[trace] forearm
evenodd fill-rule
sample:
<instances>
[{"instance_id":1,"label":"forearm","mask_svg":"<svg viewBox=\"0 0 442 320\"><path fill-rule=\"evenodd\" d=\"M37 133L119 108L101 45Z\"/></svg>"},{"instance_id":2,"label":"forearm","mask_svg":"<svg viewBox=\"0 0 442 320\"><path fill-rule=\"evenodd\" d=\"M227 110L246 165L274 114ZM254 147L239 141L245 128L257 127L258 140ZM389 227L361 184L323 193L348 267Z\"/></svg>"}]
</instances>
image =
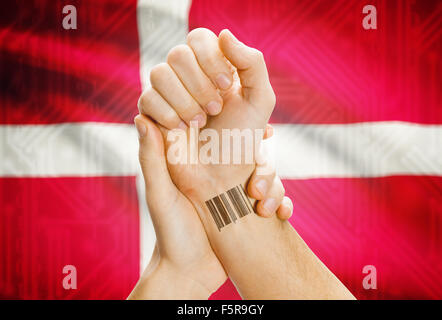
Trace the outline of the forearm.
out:
<instances>
[{"instance_id":1,"label":"forearm","mask_svg":"<svg viewBox=\"0 0 442 320\"><path fill-rule=\"evenodd\" d=\"M209 212L203 205L199 205L199 209L213 248L229 276L235 284L243 298L248 299L355 299L344 286L313 253L293 228L287 221L282 221L275 217L268 219L260 217L254 214L250 214L224 227L219 232L210 219Z\"/></svg>"}]
</instances>

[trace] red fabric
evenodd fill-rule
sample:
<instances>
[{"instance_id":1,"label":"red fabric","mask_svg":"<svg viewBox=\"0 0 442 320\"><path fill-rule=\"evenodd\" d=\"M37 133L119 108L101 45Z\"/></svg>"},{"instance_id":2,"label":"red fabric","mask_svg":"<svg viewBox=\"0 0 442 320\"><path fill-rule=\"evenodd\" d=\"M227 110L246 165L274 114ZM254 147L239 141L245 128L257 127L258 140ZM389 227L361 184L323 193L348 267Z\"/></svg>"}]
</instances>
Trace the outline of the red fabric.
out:
<instances>
[{"instance_id":1,"label":"red fabric","mask_svg":"<svg viewBox=\"0 0 442 320\"><path fill-rule=\"evenodd\" d=\"M439 18L442 8L438 1L371 1L378 8L378 30L364 31L361 26L363 1L304 0L300 1L211 1L193 0L189 17L189 27L207 26L216 32L228 27L242 40L264 52L278 100L271 122L288 123L343 123L398 120L429 124L442 123L441 94L440 35ZM0 180L0 298L49 299L126 298L137 279L139 274L139 219L134 177L52 178L4 178ZM2 2L0 6L0 124L43 124L92 121L130 123L137 112L136 104L140 91L136 1L95 1L73 0L68 3L77 6L78 30L63 30L61 23L63 2L44 0L26 1ZM402 176L378 178L286 180L284 184L295 205L292 223L312 249L358 298L442 298L441 245L441 177ZM62 288L62 267L68 264L76 265L78 273L78 290L67 291ZM362 290L362 266L374 264L378 271L378 290ZM231 282L227 282L212 298L239 298Z\"/></svg>"},{"instance_id":2,"label":"red fabric","mask_svg":"<svg viewBox=\"0 0 442 320\"><path fill-rule=\"evenodd\" d=\"M139 73L139 52L136 9L137 1L96 1L74 0L67 3L47 0L1 1L0 9L0 124L47 124L90 121L132 123L137 112L136 103L141 91ZM127 297L139 276L140 244L138 202L134 177L20 178L2 178L0 180L0 299L123 299ZM63 266L73 264L78 271L78 289L67 291L62 288ZM77 8L77 30L65 30L62 26L62 7L69 4Z\"/></svg>"},{"instance_id":3,"label":"red fabric","mask_svg":"<svg viewBox=\"0 0 442 320\"><path fill-rule=\"evenodd\" d=\"M0 296L4 299L126 299L139 277L139 213L135 177L82 177L80 178L0 178L0 201L2 209L0 219ZM62 285L62 281L65 276L62 272L65 265L75 265L77 272L77 290L65 290Z\"/></svg>"},{"instance_id":4,"label":"red fabric","mask_svg":"<svg viewBox=\"0 0 442 320\"><path fill-rule=\"evenodd\" d=\"M294 202L294 214L290 221L312 250L359 299L442 299L442 238L441 234L442 226L442 177L424 176L393 176L395 177L331 179L284 180L284 186ZM362 272L364 265L373 265L377 268L378 282L378 290L365 290L362 285L362 281L365 276Z\"/></svg>"},{"instance_id":5,"label":"red fabric","mask_svg":"<svg viewBox=\"0 0 442 320\"><path fill-rule=\"evenodd\" d=\"M344 0L334 1L323 0L241 1L230 0L222 1L193 0L189 15L189 28L206 27L218 34L223 28L228 28L243 42L262 51L265 57L271 80L277 99L277 106L270 120L276 123L349 123L369 121L389 121L393 120L415 122L425 124L442 124L441 92L442 69L439 57L442 50L441 29L437 27L440 20L441 5L439 1L370 1L377 9L378 30L366 30L362 28L362 8L369 3L361 0L351 1Z\"/></svg>"},{"instance_id":6,"label":"red fabric","mask_svg":"<svg viewBox=\"0 0 442 320\"><path fill-rule=\"evenodd\" d=\"M26 1L4 2L0 5L1 14L0 19L0 103L2 107L0 113L0 124L48 124L53 123L90 121L131 123L137 112L136 104L140 93L139 62L139 53L136 11L136 0L124 1L72 1L68 3L77 7L77 30L65 30L62 26L62 9L65 3L57 1Z\"/></svg>"}]
</instances>

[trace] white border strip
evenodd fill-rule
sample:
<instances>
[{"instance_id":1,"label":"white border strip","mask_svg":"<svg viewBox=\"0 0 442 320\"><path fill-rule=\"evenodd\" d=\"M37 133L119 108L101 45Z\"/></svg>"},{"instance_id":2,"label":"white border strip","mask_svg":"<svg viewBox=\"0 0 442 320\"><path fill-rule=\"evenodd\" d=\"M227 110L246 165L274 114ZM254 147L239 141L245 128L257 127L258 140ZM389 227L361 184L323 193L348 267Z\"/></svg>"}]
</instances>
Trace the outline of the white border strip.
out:
<instances>
[{"instance_id":1,"label":"white border strip","mask_svg":"<svg viewBox=\"0 0 442 320\"><path fill-rule=\"evenodd\" d=\"M0 125L0 152L2 159L0 166L0 176L27 177L87 176L120 176L133 175L138 172L137 156L138 144L137 136L133 125L101 123L67 123L63 124L43 125Z\"/></svg>"},{"instance_id":2,"label":"white border strip","mask_svg":"<svg viewBox=\"0 0 442 320\"><path fill-rule=\"evenodd\" d=\"M149 85L149 73L153 66L165 61L168 51L174 46L185 42L186 36L188 32L188 13L190 6L190 0L139 0L137 9L139 38L140 46L140 73L143 90Z\"/></svg>"},{"instance_id":3,"label":"white border strip","mask_svg":"<svg viewBox=\"0 0 442 320\"><path fill-rule=\"evenodd\" d=\"M369 177L406 174L419 175L442 175L442 125L422 125L400 122L373 122L369 123L338 125L308 125L280 124L274 125L275 135L270 141L273 145L278 173L282 178ZM0 125L0 152L2 156L0 167L0 176L25 177L91 176L122 176L139 174L138 155L138 139L133 125L125 124L93 123L69 123L50 125Z\"/></svg>"},{"instance_id":4,"label":"white border strip","mask_svg":"<svg viewBox=\"0 0 442 320\"><path fill-rule=\"evenodd\" d=\"M368 122L366 123L335 125L295 125L291 124L277 125L275 132L276 167L279 175L285 179L339 177L375 177L393 175L442 175L442 125L422 125L403 122Z\"/></svg>"},{"instance_id":5,"label":"white border strip","mask_svg":"<svg viewBox=\"0 0 442 320\"><path fill-rule=\"evenodd\" d=\"M188 13L190 6L190 0L139 0L137 4L137 17L139 37L140 57L140 77L143 90L150 85L149 80L149 73L153 66L157 64L165 61L168 51L174 46L180 43L185 43L185 39L188 31ZM151 220L147 208L144 195L144 184L142 179L139 175L137 179L140 211L140 271L142 272L150 259L155 243L155 234Z\"/></svg>"}]
</instances>

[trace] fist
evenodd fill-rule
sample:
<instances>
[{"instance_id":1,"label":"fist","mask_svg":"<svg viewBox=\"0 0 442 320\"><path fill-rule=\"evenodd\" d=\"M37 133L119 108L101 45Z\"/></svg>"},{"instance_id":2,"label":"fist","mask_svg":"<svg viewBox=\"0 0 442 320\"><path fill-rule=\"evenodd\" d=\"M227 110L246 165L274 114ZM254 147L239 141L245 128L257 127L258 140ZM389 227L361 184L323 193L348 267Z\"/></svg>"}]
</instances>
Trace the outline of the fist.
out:
<instances>
[{"instance_id":1,"label":"fist","mask_svg":"<svg viewBox=\"0 0 442 320\"><path fill-rule=\"evenodd\" d=\"M167 62L155 66L151 71L150 77L151 87L142 94L139 101L139 112L150 117L160 125L163 134L166 138L170 130L177 128L187 130L191 123L196 123L198 127L214 129L221 136L222 129L261 129L263 133L275 104L275 96L270 84L264 59L262 53L240 42L227 30L223 30L218 37L210 30L201 28L191 31L187 37L187 44L174 47L167 56ZM200 164L195 165L183 164L168 164L170 174L176 186L191 199L205 200L219 192L240 183L244 183L249 178L255 167L254 163L245 165L223 164ZM171 146L168 142L166 149Z\"/></svg>"},{"instance_id":2,"label":"fist","mask_svg":"<svg viewBox=\"0 0 442 320\"><path fill-rule=\"evenodd\" d=\"M150 75L151 88L147 89L141 96L139 102L139 108L141 113L149 116L167 129L180 128L184 129L193 121L197 121L200 127L207 125L208 117L217 115L221 112L223 107L228 107L230 102L242 102L237 99L241 98L250 103L250 107L255 107L255 112L259 113L266 123L274 107L275 97L269 82L267 71L262 53L241 43L227 30L223 30L218 38L214 33L207 29L200 28L194 30L187 35L187 45L179 45L170 50L167 57L167 62L159 64L152 69Z\"/></svg>"}]
</instances>

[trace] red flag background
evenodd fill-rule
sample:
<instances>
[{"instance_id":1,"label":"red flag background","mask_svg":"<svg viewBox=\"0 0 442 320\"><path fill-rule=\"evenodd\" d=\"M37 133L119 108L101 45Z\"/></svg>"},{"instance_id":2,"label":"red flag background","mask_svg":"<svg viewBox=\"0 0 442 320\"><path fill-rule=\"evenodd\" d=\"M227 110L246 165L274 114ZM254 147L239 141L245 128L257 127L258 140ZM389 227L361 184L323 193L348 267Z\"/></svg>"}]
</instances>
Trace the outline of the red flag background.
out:
<instances>
[{"instance_id":1,"label":"red flag background","mask_svg":"<svg viewBox=\"0 0 442 320\"><path fill-rule=\"evenodd\" d=\"M217 32L227 27L242 41L263 51L278 101L271 121L275 126L277 143L276 162L287 193L294 201L294 214L290 221L311 248L359 299L442 299L442 177L441 25L442 3L438 1L328 1L324 0L262 1L134 1L47 1L4 2L0 6L0 153L0 299L123 299L129 294L150 254L154 237L142 200L136 163L136 140L132 122L141 88L148 85L146 74L152 65L163 60L170 47L184 41L186 32L197 27L205 27ZM78 290L65 290L62 286L64 265L75 265L78 272ZM64 30L62 8L68 3L77 7L78 30ZM377 30L364 30L362 8L369 3L377 8ZM378 279L376 290L364 290L362 268L367 265L376 266ZM228 281L212 298L239 298L232 284Z\"/></svg>"},{"instance_id":2,"label":"red flag background","mask_svg":"<svg viewBox=\"0 0 442 320\"><path fill-rule=\"evenodd\" d=\"M0 12L1 115L2 163L3 175L0 179L0 297L10 299L124 299L138 279L140 253L139 214L135 176L85 175L67 171L66 175L50 174L39 169L38 155L43 144L58 136L62 137L64 146L75 137L56 125L75 122L104 122L133 123L133 117L137 114L136 103L141 90L139 76L139 52L136 13L136 1L46 1L2 2ZM62 26L62 8L67 4L75 5L78 13L77 30L65 30ZM64 290L62 280L66 275L62 273L64 265L74 265L77 270L78 282L76 290ZM74 142L65 158L72 158L78 152L91 155L90 150L78 150L77 146L89 142L94 149L94 138L85 135L82 141ZM63 149L54 148L51 161L55 167L68 160L62 157ZM33 125L33 133L27 132L27 125ZM104 148L102 157L109 157ZM102 161L96 158L91 161Z\"/></svg>"}]
</instances>

